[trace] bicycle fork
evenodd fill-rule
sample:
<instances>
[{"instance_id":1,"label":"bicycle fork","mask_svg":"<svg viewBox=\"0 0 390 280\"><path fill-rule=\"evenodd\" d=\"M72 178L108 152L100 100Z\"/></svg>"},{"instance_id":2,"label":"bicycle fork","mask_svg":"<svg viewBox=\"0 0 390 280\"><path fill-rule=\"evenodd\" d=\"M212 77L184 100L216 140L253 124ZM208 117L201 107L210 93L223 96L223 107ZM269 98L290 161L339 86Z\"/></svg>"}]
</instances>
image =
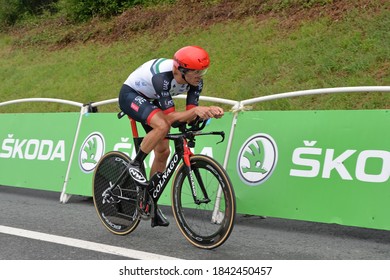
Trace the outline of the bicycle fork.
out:
<instances>
[{"instance_id":1,"label":"bicycle fork","mask_svg":"<svg viewBox=\"0 0 390 280\"><path fill-rule=\"evenodd\" d=\"M191 151L187 144L187 142L184 138L183 149L184 149L183 154L183 160L186 167L186 172L190 187L191 187L192 194L195 204L199 205L203 203L208 203L211 201L208 197L208 195L203 182L202 177L200 174L199 169L195 168L194 170L191 166L191 163L190 158L194 155ZM194 173L196 178L203 195L204 199L198 199L195 181L194 176L193 177Z\"/></svg>"}]
</instances>

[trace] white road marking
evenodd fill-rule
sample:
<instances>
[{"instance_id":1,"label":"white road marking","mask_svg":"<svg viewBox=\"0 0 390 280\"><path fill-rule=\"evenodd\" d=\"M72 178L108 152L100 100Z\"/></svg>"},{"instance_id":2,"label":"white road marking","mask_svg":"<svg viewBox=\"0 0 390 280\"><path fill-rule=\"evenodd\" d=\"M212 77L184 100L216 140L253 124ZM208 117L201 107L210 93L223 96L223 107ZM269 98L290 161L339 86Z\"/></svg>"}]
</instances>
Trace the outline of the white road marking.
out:
<instances>
[{"instance_id":1,"label":"white road marking","mask_svg":"<svg viewBox=\"0 0 390 280\"><path fill-rule=\"evenodd\" d=\"M10 227L0 225L0 233L18 236L27 238L49 242L89 250L131 258L135 259L144 260L178 260L177 258L156 254L114 246L77 239L54 235L33 231Z\"/></svg>"}]
</instances>

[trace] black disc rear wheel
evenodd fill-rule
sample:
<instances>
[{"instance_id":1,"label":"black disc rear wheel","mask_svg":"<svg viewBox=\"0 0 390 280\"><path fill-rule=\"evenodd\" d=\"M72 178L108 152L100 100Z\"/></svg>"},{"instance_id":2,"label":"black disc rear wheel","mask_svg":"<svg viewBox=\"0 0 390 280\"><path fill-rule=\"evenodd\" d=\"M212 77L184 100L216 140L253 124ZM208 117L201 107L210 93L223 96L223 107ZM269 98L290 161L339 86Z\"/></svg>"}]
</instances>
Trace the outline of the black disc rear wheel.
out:
<instances>
[{"instance_id":1,"label":"black disc rear wheel","mask_svg":"<svg viewBox=\"0 0 390 280\"><path fill-rule=\"evenodd\" d=\"M134 230L138 225L140 221L137 209L137 190L135 184L127 172L119 181L120 176L127 169L127 165L131 158L122 153L113 151L106 154L100 160L95 169L93 181L93 200L95 208L100 219L104 226L111 232L115 234L122 235L128 234Z\"/></svg>"}]
</instances>

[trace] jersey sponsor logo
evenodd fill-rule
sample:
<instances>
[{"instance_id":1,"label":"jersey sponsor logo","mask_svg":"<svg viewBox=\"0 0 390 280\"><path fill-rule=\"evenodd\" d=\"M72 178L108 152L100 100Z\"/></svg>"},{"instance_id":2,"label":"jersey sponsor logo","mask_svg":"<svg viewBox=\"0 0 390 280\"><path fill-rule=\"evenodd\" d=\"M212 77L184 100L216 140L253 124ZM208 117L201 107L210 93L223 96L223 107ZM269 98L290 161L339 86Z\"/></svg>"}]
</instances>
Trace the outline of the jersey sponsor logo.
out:
<instances>
[{"instance_id":1,"label":"jersey sponsor logo","mask_svg":"<svg viewBox=\"0 0 390 280\"><path fill-rule=\"evenodd\" d=\"M169 87L170 82L166 80L164 80L163 83L163 87L162 87L164 91L166 91L170 88Z\"/></svg>"},{"instance_id":2,"label":"jersey sponsor logo","mask_svg":"<svg viewBox=\"0 0 390 280\"><path fill-rule=\"evenodd\" d=\"M148 84L144 81L135 81L134 84L138 87L146 87Z\"/></svg>"},{"instance_id":3,"label":"jersey sponsor logo","mask_svg":"<svg viewBox=\"0 0 390 280\"><path fill-rule=\"evenodd\" d=\"M135 97L133 102L138 105L140 106L147 101L146 100L146 99L141 96L136 96L138 97Z\"/></svg>"},{"instance_id":4,"label":"jersey sponsor logo","mask_svg":"<svg viewBox=\"0 0 390 280\"><path fill-rule=\"evenodd\" d=\"M131 103L131 106L130 106L134 111L138 112L139 110L139 106L136 104L135 103Z\"/></svg>"},{"instance_id":5,"label":"jersey sponsor logo","mask_svg":"<svg viewBox=\"0 0 390 280\"><path fill-rule=\"evenodd\" d=\"M174 101L172 100L169 100L165 101L165 107L168 108L175 106L174 105Z\"/></svg>"},{"instance_id":6,"label":"jersey sponsor logo","mask_svg":"<svg viewBox=\"0 0 390 280\"><path fill-rule=\"evenodd\" d=\"M248 138L239 151L239 154L237 162L237 168L239 176L244 183L251 186L259 185L263 183L272 175L278 160L278 151L277 146L274 140L270 135L264 134L257 134Z\"/></svg>"},{"instance_id":7,"label":"jersey sponsor logo","mask_svg":"<svg viewBox=\"0 0 390 280\"><path fill-rule=\"evenodd\" d=\"M102 134L98 132L93 132L87 136L84 141L80 149L79 158L79 165L81 170L85 173L89 173L93 171L101 157L103 156L105 148L105 142L104 138Z\"/></svg>"}]
</instances>

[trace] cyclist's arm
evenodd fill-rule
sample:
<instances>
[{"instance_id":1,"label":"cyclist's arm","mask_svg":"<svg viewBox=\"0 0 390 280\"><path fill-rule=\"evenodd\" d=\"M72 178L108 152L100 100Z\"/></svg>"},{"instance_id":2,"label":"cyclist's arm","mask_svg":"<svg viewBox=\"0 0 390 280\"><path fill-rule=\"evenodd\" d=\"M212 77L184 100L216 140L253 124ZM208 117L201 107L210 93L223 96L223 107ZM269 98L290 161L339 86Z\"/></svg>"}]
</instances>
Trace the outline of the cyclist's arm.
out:
<instances>
[{"instance_id":1,"label":"cyclist's arm","mask_svg":"<svg viewBox=\"0 0 390 280\"><path fill-rule=\"evenodd\" d=\"M201 80L198 86L190 86L190 89L188 91L186 101L186 112L191 111L184 120L178 120L184 122L189 122L193 120L197 117L199 117L202 119L213 118L219 118L223 116L224 112L222 108L215 106L208 106L210 107L203 106L199 106L199 98L201 94L203 87L203 80Z\"/></svg>"},{"instance_id":2,"label":"cyclist's arm","mask_svg":"<svg viewBox=\"0 0 390 280\"><path fill-rule=\"evenodd\" d=\"M170 124L178 121L181 122L189 122L193 120L197 117L199 117L202 119L214 118L218 118L222 117L224 113L222 108L215 106L205 107L207 106L198 106L199 96L201 92L203 83L201 83L196 87L191 86L189 91L187 93L186 111L180 112L176 111L175 108L174 102L171 95L169 94L169 79L165 79L165 83L160 80L165 77L161 75L156 75L153 79L155 90L159 97L156 101L158 102L158 107L161 108ZM168 85L166 88L163 87L164 83Z\"/></svg>"},{"instance_id":3,"label":"cyclist's arm","mask_svg":"<svg viewBox=\"0 0 390 280\"><path fill-rule=\"evenodd\" d=\"M181 112L174 111L166 115L166 116L168 120L171 124L177 121L182 122L189 122L193 120L197 117L199 117L202 119L214 118L218 118L222 117L224 113L223 109L217 106L197 106L188 110Z\"/></svg>"}]
</instances>

